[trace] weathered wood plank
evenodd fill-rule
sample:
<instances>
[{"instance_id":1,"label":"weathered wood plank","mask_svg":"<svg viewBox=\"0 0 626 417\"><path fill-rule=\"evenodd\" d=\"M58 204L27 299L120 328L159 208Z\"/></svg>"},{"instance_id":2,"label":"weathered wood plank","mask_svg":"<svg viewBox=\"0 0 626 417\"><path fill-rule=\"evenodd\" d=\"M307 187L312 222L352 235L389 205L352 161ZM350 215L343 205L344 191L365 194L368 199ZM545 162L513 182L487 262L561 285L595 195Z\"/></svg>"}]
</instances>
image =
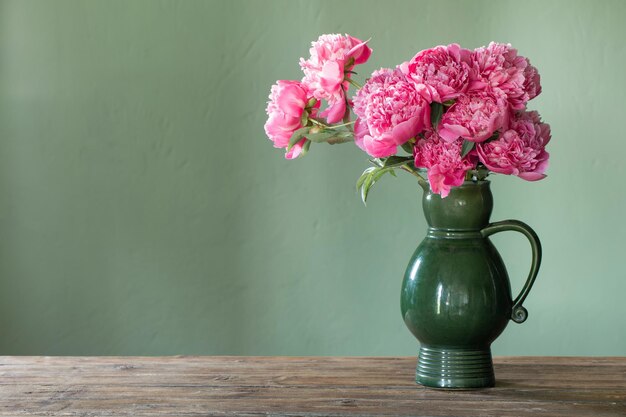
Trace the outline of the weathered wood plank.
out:
<instances>
[{"instance_id":1,"label":"weathered wood plank","mask_svg":"<svg viewBox=\"0 0 626 417\"><path fill-rule=\"evenodd\" d=\"M498 386L492 389L460 391L433 390L418 386L413 381L415 358L253 357L0 357L0 416L48 415L81 416L90 415L115 416L197 416L201 415L230 416L357 416L415 415L436 416L569 416L626 416L626 358L505 357L495 359Z\"/></svg>"}]
</instances>

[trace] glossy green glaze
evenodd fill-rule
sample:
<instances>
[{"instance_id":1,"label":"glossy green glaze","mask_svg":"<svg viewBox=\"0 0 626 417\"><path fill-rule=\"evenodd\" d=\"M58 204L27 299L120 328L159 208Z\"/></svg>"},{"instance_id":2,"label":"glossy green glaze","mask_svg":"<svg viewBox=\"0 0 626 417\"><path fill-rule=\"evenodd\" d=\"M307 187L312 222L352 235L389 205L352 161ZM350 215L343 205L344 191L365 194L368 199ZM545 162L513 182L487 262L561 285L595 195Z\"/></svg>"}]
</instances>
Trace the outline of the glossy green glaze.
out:
<instances>
[{"instance_id":1,"label":"glossy green glaze","mask_svg":"<svg viewBox=\"0 0 626 417\"><path fill-rule=\"evenodd\" d=\"M409 263L403 280L401 298L401 312L407 326L421 344L415 381L423 385L442 388L466 388L489 387L495 384L490 348L491 343L501 334L510 319L520 323L526 319L527 313L522 304L531 288L538 271L541 258L541 248L539 240L531 228L519 221L509 220L490 224L489 220L494 204L488 181L468 182L452 189L448 197L442 198L425 187L423 201L424 213L429 226L427 235L416 250ZM509 280L503 260L487 236L506 230L522 232L530 241L533 255L530 274L518 298L512 299Z\"/></svg>"}]
</instances>

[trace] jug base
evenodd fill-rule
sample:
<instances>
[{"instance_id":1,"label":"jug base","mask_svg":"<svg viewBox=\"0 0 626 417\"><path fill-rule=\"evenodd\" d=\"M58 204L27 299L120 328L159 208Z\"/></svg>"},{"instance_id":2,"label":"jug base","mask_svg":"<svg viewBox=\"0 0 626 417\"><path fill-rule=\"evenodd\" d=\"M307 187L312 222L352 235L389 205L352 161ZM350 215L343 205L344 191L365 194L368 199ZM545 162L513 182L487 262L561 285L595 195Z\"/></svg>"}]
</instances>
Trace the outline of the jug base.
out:
<instances>
[{"instance_id":1,"label":"jug base","mask_svg":"<svg viewBox=\"0 0 626 417\"><path fill-rule=\"evenodd\" d=\"M482 388L495 386L495 378L491 353L490 349L473 349L453 348L431 347L422 345L420 348L416 372L416 382L427 387L450 389Z\"/></svg>"}]
</instances>

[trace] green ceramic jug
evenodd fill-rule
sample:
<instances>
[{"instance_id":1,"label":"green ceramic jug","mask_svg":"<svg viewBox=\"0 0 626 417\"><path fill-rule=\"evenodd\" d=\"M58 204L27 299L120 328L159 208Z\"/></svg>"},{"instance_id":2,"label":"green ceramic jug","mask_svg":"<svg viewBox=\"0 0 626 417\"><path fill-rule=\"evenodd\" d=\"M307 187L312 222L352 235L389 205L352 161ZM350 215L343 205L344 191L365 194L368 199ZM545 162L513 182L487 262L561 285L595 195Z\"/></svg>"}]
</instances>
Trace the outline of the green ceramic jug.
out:
<instances>
[{"instance_id":1,"label":"green ceramic jug","mask_svg":"<svg viewBox=\"0 0 626 417\"><path fill-rule=\"evenodd\" d=\"M490 345L502 332L510 319L518 323L525 322L528 313L522 305L535 280L541 260L541 244L535 232L524 223L514 220L489 223L493 202L489 181L467 182L453 189L445 199L431 192L428 185L424 183L423 209L429 227L426 236L412 256L403 280L401 296L401 312L406 325L420 343L420 348L416 373L416 382L429 387L448 388L473 388L494 386L495 382ZM521 232L529 239L532 250L532 263L529 276L519 295L513 300L508 275L500 255L487 236L507 230Z\"/></svg>"}]
</instances>

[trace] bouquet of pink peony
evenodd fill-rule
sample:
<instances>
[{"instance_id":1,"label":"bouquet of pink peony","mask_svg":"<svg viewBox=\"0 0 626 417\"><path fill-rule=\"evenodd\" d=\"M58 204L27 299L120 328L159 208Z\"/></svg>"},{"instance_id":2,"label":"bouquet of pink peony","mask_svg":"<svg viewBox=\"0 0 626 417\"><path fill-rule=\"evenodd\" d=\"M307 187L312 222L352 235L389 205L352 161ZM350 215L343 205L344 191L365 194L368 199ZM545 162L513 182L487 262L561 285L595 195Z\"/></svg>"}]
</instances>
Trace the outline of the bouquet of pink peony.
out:
<instances>
[{"instance_id":1,"label":"bouquet of pink peony","mask_svg":"<svg viewBox=\"0 0 626 417\"><path fill-rule=\"evenodd\" d=\"M333 144L353 142L370 156L373 165L364 171L357 183L364 203L372 185L386 173L394 174L397 169L411 173L420 181L428 181L433 192L446 198L451 188L469 180L484 180L490 172L517 176L530 182L544 178L549 156L545 148L551 137L549 124L542 123L538 113L526 110L526 104L541 92L540 78L536 68L508 44L491 43L487 46L469 50L454 44L439 46L419 52L411 59L391 69L383 68L374 72L362 86L354 80L355 67L369 60L371 53L368 43L347 35L321 35L312 45L309 59L301 58L300 63L304 76L301 81L280 80L272 87L267 108L268 119L264 130L276 148L286 148L285 158L293 159L306 154L313 142ZM348 96L352 85L356 90L353 96Z\"/></svg>"}]
</instances>

